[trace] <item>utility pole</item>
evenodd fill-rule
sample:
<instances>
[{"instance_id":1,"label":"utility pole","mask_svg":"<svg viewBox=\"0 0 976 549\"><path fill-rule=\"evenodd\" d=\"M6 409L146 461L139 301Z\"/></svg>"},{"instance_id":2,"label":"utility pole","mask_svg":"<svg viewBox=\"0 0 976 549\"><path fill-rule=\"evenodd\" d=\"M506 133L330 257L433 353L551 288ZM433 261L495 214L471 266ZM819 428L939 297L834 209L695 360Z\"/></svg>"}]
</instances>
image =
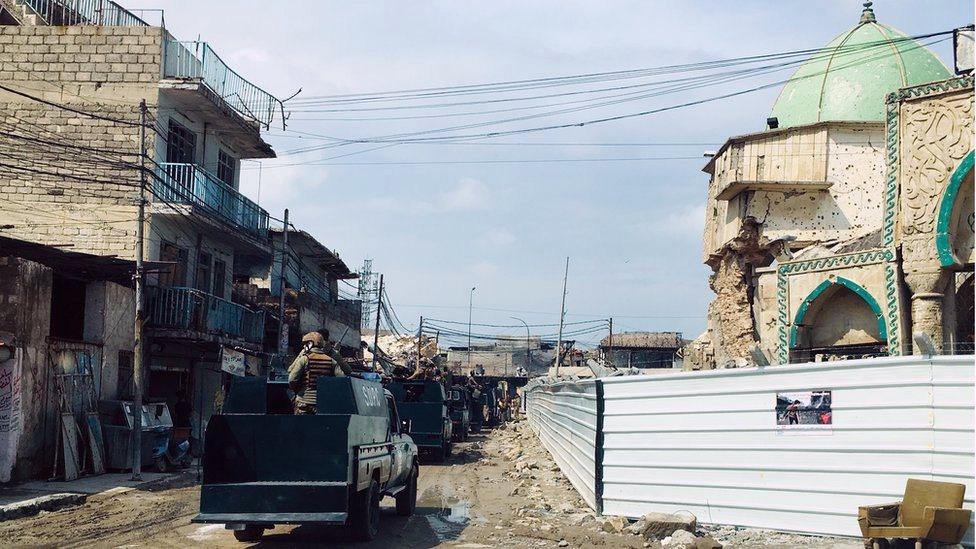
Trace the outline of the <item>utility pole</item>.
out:
<instances>
[{"instance_id":1,"label":"utility pole","mask_svg":"<svg viewBox=\"0 0 976 549\"><path fill-rule=\"evenodd\" d=\"M509 317L519 321L525 326L526 332L526 373L528 373L531 367L530 340L531 342L530 332L528 324L523 319L516 317Z\"/></svg>"},{"instance_id":2,"label":"utility pole","mask_svg":"<svg viewBox=\"0 0 976 549\"><path fill-rule=\"evenodd\" d=\"M286 271L288 252L289 216L289 210L285 208L283 220L284 225L283 230L279 281L280 288L279 305L279 313L278 338L279 336L278 349L279 353L283 356L287 353L287 339L285 336L285 305L286 283Z\"/></svg>"},{"instance_id":3,"label":"utility pole","mask_svg":"<svg viewBox=\"0 0 976 549\"><path fill-rule=\"evenodd\" d=\"M147 107L144 99L140 103L140 183L136 231L135 300L134 345L133 368L134 383L132 412L133 416L133 426L130 441L132 480L136 481L141 480L141 455L142 405L144 386L143 328L144 322L144 243L144 231L146 180L146 141Z\"/></svg>"},{"instance_id":4,"label":"utility pole","mask_svg":"<svg viewBox=\"0 0 976 549\"><path fill-rule=\"evenodd\" d=\"M611 316L609 319L609 330L608 347L609 363L612 367L614 366L613 355L613 319Z\"/></svg>"},{"instance_id":5,"label":"utility pole","mask_svg":"<svg viewBox=\"0 0 976 549\"><path fill-rule=\"evenodd\" d=\"M472 287L469 294L469 309L468 342L467 348L468 350L468 368L469 374L471 371L471 355L472 351L471 346L472 322L473 298L473 293L477 287Z\"/></svg>"},{"instance_id":6,"label":"utility pole","mask_svg":"<svg viewBox=\"0 0 976 549\"><path fill-rule=\"evenodd\" d=\"M418 332L417 346L416 369L420 369L421 351L423 331L423 316L420 317Z\"/></svg>"},{"instance_id":7,"label":"utility pole","mask_svg":"<svg viewBox=\"0 0 976 549\"><path fill-rule=\"evenodd\" d=\"M379 289L377 295L376 321L374 330L373 351L373 357L372 368L375 373L379 353L378 344L378 337L380 322L382 311L382 300L384 279L383 274L380 274L379 283Z\"/></svg>"},{"instance_id":8,"label":"utility pole","mask_svg":"<svg viewBox=\"0 0 976 549\"><path fill-rule=\"evenodd\" d=\"M564 285L563 289L559 328L558 333L556 356L555 374L558 378L562 355L562 337L565 314L565 301L567 290L568 270L570 257L567 257L564 278Z\"/></svg>"}]
</instances>

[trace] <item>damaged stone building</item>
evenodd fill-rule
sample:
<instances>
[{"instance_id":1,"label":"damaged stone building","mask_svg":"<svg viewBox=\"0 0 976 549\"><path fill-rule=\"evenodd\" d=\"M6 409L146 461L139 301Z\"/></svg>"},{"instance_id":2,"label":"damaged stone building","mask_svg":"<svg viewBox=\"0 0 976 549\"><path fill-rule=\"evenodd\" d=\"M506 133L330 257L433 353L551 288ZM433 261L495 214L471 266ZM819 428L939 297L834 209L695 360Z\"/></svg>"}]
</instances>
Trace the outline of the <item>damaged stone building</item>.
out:
<instances>
[{"instance_id":1,"label":"damaged stone building","mask_svg":"<svg viewBox=\"0 0 976 549\"><path fill-rule=\"evenodd\" d=\"M685 349L685 368L697 369L739 367L766 360L779 363L918 353L912 334L922 331L932 338L938 352L973 352L973 81L971 69L956 76L924 45L879 22L869 4L856 24L806 61L785 85L770 114L765 131L729 138L703 169L710 175L702 258L713 270L709 283L716 296L708 308L707 330Z\"/></svg>"}]
</instances>

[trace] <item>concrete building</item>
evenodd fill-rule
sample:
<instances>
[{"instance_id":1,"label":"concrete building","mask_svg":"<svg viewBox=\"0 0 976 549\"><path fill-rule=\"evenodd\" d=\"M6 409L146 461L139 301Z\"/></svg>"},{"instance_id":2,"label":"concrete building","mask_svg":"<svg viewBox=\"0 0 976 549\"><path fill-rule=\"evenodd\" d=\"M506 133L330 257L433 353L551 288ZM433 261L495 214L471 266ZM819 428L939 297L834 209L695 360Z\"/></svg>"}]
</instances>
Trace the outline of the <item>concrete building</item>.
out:
<instances>
[{"instance_id":1,"label":"concrete building","mask_svg":"<svg viewBox=\"0 0 976 549\"><path fill-rule=\"evenodd\" d=\"M0 236L0 342L14 350L13 356L0 359L0 481L50 477L54 467L60 411L56 379L77 373L96 400L131 398L134 306L134 292L132 286L133 262L65 250Z\"/></svg>"},{"instance_id":2,"label":"concrete building","mask_svg":"<svg viewBox=\"0 0 976 549\"><path fill-rule=\"evenodd\" d=\"M356 279L359 275L351 270L336 252L329 249L306 231L290 229L288 237L288 251L285 263L285 275L282 279L283 233L281 229L273 228L270 233L274 249L279 250L268 270L261 276L251 277L249 283L235 285L241 300L261 307L277 318L283 280L285 287L285 308L287 351L282 361L284 367L300 351L302 335L309 332L327 330L332 340L341 344L343 356L354 356L360 349L362 304L361 300L344 298L340 291L339 281ZM268 331L276 334L272 341L279 341L276 322L268 326Z\"/></svg>"},{"instance_id":3,"label":"concrete building","mask_svg":"<svg viewBox=\"0 0 976 549\"><path fill-rule=\"evenodd\" d=\"M147 102L149 129L145 141L150 170L144 244L147 260L159 263L149 275L147 312L148 398L174 404L181 394L193 403L193 423L197 437L219 398L223 349L248 353L252 364L264 349L265 315L232 300L233 281L265 273L273 260L267 212L239 192L240 160L275 156L260 134L281 108L279 100L232 71L206 42L181 42L160 26L153 26L113 2L28 1L3 3L6 8L0 31L0 102L1 150L12 159L0 166L0 217L3 235L129 261L135 259L140 147L140 101Z\"/></svg>"},{"instance_id":4,"label":"concrete building","mask_svg":"<svg viewBox=\"0 0 976 549\"><path fill-rule=\"evenodd\" d=\"M686 349L686 368L734 367L751 364L757 348L774 362L820 360L913 353L912 332L928 332L940 350L972 349L972 222L971 193L965 190L972 181L972 76L953 77L943 63L925 47L877 21L873 10L866 6L857 24L811 57L785 85L762 132L730 138L703 169L710 175L704 239L704 262L714 270L709 283L716 295L709 308L707 331Z\"/></svg>"},{"instance_id":5,"label":"concrete building","mask_svg":"<svg viewBox=\"0 0 976 549\"><path fill-rule=\"evenodd\" d=\"M484 345L460 346L450 347L447 354L447 366L453 373L466 374L474 369L483 368L486 376L513 376L519 367L525 368L529 376L541 375L545 373L554 360L556 343L531 336L528 340L512 335Z\"/></svg>"},{"instance_id":6,"label":"concrete building","mask_svg":"<svg viewBox=\"0 0 976 549\"><path fill-rule=\"evenodd\" d=\"M628 332L605 337L601 341L599 347L600 354L604 360L619 368L658 369L682 368L681 349L685 343L680 332Z\"/></svg>"}]
</instances>

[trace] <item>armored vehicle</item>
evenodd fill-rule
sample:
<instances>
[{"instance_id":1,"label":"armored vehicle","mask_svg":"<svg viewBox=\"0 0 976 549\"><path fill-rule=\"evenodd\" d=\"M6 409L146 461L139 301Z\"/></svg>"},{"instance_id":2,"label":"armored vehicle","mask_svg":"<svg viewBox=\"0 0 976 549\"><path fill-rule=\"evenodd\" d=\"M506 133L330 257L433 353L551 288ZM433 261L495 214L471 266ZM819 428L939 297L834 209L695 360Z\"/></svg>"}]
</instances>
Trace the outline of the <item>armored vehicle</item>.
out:
<instances>
[{"instance_id":1,"label":"armored vehicle","mask_svg":"<svg viewBox=\"0 0 976 549\"><path fill-rule=\"evenodd\" d=\"M449 410L452 423L453 433L454 439L460 441L466 441L470 432L470 394L467 388L458 386L454 387L449 390Z\"/></svg>"},{"instance_id":2,"label":"armored vehicle","mask_svg":"<svg viewBox=\"0 0 976 549\"><path fill-rule=\"evenodd\" d=\"M420 381L395 381L389 384L388 388L395 398L401 418L408 421L410 425L409 434L422 452L427 454L437 461L443 461L451 455L453 426L448 410L448 402L443 385L438 381L422 380Z\"/></svg>"},{"instance_id":3,"label":"armored vehicle","mask_svg":"<svg viewBox=\"0 0 976 549\"><path fill-rule=\"evenodd\" d=\"M419 464L416 445L402 427L394 399L379 383L352 377L322 377L317 380L318 401L316 415L293 415L285 383L268 382L261 378L235 378L221 413L212 417L207 425L204 449L200 512L192 522L225 523L239 541L256 541L277 524L318 524L347 525L359 539L370 540L378 534L380 501L383 496L395 496L397 514L411 516L416 504Z\"/></svg>"}]
</instances>

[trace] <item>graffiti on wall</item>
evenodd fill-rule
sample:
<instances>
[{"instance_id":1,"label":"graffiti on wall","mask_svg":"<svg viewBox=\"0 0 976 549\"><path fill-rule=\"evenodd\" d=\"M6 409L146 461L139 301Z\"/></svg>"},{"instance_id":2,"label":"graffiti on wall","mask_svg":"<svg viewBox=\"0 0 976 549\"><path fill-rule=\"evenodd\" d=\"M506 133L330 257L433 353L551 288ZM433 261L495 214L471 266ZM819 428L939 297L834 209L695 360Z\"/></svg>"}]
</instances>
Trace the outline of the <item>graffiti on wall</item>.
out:
<instances>
[{"instance_id":1,"label":"graffiti on wall","mask_svg":"<svg viewBox=\"0 0 976 549\"><path fill-rule=\"evenodd\" d=\"M8 482L15 462L18 443L23 427L21 416L21 392L22 388L21 377L22 351L17 349L12 358L0 363L0 482Z\"/></svg>"}]
</instances>

